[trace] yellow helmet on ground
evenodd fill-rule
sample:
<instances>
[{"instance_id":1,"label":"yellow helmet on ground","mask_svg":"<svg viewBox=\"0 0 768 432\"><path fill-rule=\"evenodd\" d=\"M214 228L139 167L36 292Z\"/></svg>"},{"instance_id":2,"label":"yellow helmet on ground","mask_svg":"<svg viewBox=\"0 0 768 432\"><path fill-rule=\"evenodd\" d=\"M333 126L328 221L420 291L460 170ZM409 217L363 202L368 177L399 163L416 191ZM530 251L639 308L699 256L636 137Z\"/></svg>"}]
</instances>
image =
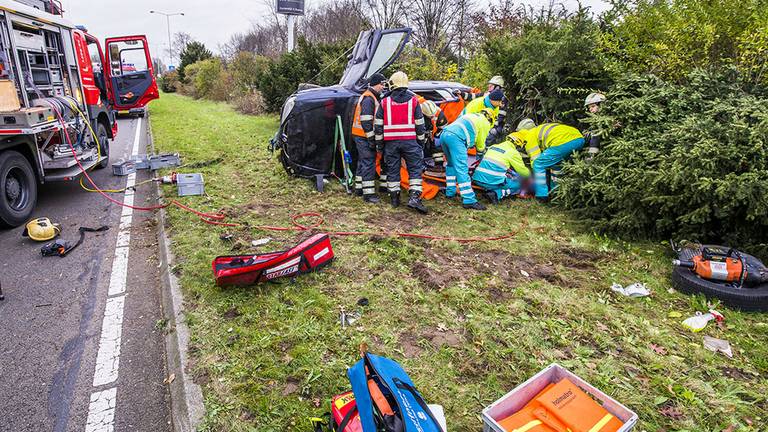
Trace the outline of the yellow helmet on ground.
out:
<instances>
[{"instance_id":1,"label":"yellow helmet on ground","mask_svg":"<svg viewBox=\"0 0 768 432\"><path fill-rule=\"evenodd\" d=\"M409 85L409 80L406 74L401 71L396 71L390 78L390 86L392 89L401 88L407 88Z\"/></svg>"},{"instance_id":2,"label":"yellow helmet on ground","mask_svg":"<svg viewBox=\"0 0 768 432\"><path fill-rule=\"evenodd\" d=\"M428 117L433 117L438 114L439 110L439 109L436 103L430 100L426 100L422 103L421 104L421 108L424 115Z\"/></svg>"},{"instance_id":3,"label":"yellow helmet on ground","mask_svg":"<svg viewBox=\"0 0 768 432\"><path fill-rule=\"evenodd\" d=\"M47 218L38 218L27 223L22 234L23 237L28 237L36 241L47 241L56 237L61 231L59 224L54 224Z\"/></svg>"}]
</instances>

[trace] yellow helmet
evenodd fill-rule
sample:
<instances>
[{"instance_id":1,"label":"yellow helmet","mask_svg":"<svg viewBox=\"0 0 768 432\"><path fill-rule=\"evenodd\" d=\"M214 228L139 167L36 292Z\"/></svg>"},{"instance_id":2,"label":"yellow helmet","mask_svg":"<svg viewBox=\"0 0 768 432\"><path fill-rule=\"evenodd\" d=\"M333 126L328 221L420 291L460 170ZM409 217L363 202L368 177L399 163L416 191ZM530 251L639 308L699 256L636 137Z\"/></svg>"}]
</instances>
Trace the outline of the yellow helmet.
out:
<instances>
[{"instance_id":1,"label":"yellow helmet","mask_svg":"<svg viewBox=\"0 0 768 432\"><path fill-rule=\"evenodd\" d=\"M424 115L428 117L433 117L438 114L439 110L439 108L436 103L430 100L426 100L422 103L421 104L421 108Z\"/></svg>"},{"instance_id":2,"label":"yellow helmet","mask_svg":"<svg viewBox=\"0 0 768 432\"><path fill-rule=\"evenodd\" d=\"M390 78L390 86L392 89L401 88L407 88L409 85L409 80L406 74L401 71L396 71Z\"/></svg>"},{"instance_id":3,"label":"yellow helmet","mask_svg":"<svg viewBox=\"0 0 768 432\"><path fill-rule=\"evenodd\" d=\"M22 234L23 237L28 237L36 241L47 241L56 237L61 231L59 224L54 224L47 218L38 218L27 223Z\"/></svg>"}]
</instances>

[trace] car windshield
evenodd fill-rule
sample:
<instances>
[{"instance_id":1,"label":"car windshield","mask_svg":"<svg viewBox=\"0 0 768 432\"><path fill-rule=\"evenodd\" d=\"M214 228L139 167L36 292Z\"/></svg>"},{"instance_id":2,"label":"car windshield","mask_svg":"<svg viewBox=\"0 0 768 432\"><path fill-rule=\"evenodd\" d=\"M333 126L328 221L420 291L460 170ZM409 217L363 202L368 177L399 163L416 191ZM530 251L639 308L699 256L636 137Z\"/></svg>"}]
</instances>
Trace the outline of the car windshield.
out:
<instances>
[{"instance_id":1,"label":"car windshield","mask_svg":"<svg viewBox=\"0 0 768 432\"><path fill-rule=\"evenodd\" d=\"M405 42L410 32L409 28L392 31L371 30L361 33L339 85L349 88L358 88L369 77L387 66L393 61ZM371 46L376 43L375 52Z\"/></svg>"},{"instance_id":2,"label":"car windshield","mask_svg":"<svg viewBox=\"0 0 768 432\"><path fill-rule=\"evenodd\" d=\"M407 33L405 32L398 32L396 33L383 34L381 38L367 72L364 78L367 78L382 69L386 64L396 53Z\"/></svg>"}]
</instances>

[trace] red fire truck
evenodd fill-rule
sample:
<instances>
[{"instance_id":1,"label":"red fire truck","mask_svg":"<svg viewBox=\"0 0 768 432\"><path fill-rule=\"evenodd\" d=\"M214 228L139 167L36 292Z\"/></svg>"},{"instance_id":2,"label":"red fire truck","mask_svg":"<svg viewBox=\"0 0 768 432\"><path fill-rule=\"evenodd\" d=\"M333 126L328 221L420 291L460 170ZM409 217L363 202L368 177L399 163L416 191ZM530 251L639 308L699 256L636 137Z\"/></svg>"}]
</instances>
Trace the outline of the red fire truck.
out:
<instances>
[{"instance_id":1,"label":"red fire truck","mask_svg":"<svg viewBox=\"0 0 768 432\"><path fill-rule=\"evenodd\" d=\"M76 26L63 18L60 3L40 0L0 0L0 225L17 226L28 220L36 204L38 186L48 182L77 180L82 172L76 161L73 150L85 169L104 168L109 164L109 141L117 135L116 111L142 112L147 103L159 97L146 36L142 35L108 38L103 45L84 28Z\"/></svg>"}]
</instances>

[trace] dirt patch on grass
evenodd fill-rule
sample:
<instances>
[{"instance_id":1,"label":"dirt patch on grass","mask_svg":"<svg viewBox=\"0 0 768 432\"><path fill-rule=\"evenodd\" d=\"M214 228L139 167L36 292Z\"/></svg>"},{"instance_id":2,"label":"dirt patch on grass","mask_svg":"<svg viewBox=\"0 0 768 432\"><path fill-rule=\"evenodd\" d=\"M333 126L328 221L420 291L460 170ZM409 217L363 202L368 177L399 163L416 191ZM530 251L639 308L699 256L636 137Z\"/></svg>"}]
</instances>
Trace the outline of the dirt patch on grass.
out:
<instances>
[{"instance_id":1,"label":"dirt patch on grass","mask_svg":"<svg viewBox=\"0 0 768 432\"><path fill-rule=\"evenodd\" d=\"M748 382L753 380L755 378L750 374L740 369L735 367L723 367L719 369L723 374L728 377L736 380Z\"/></svg>"},{"instance_id":2,"label":"dirt patch on grass","mask_svg":"<svg viewBox=\"0 0 768 432\"><path fill-rule=\"evenodd\" d=\"M422 226L424 222L424 216L416 214L411 211L405 212L399 212L394 213L382 211L366 218L367 223L370 231L375 232L379 231L383 233L406 232L411 232L416 230Z\"/></svg>"},{"instance_id":3,"label":"dirt patch on grass","mask_svg":"<svg viewBox=\"0 0 768 432\"><path fill-rule=\"evenodd\" d=\"M414 358L420 356L423 351L423 349L418 345L419 339L417 336L410 332L402 333L398 336L398 342L402 347L403 354L407 358Z\"/></svg>"},{"instance_id":4,"label":"dirt patch on grass","mask_svg":"<svg viewBox=\"0 0 768 432\"><path fill-rule=\"evenodd\" d=\"M555 259L564 266L575 269L584 270L591 270L596 268L596 263L607 260L612 257L610 254L602 252L597 252L569 245L559 246L557 250L558 257Z\"/></svg>"},{"instance_id":5,"label":"dirt patch on grass","mask_svg":"<svg viewBox=\"0 0 768 432\"><path fill-rule=\"evenodd\" d=\"M438 349L444 346L453 347L458 347L462 345L463 341L463 337L457 332L450 330L431 330L424 333L424 337L430 341L434 347Z\"/></svg>"},{"instance_id":6,"label":"dirt patch on grass","mask_svg":"<svg viewBox=\"0 0 768 432\"><path fill-rule=\"evenodd\" d=\"M492 276L500 279L505 286L513 286L523 280L531 280L541 279L556 285L562 284L563 280L552 263L538 260L533 256L525 256L513 255L507 252L499 250L481 250L469 248L457 253L440 249L427 245L424 249L423 255L424 259L414 261L411 270L413 276L432 289L441 289L452 283L463 282L480 275ZM495 285L495 296L504 297L504 293Z\"/></svg>"}]
</instances>

